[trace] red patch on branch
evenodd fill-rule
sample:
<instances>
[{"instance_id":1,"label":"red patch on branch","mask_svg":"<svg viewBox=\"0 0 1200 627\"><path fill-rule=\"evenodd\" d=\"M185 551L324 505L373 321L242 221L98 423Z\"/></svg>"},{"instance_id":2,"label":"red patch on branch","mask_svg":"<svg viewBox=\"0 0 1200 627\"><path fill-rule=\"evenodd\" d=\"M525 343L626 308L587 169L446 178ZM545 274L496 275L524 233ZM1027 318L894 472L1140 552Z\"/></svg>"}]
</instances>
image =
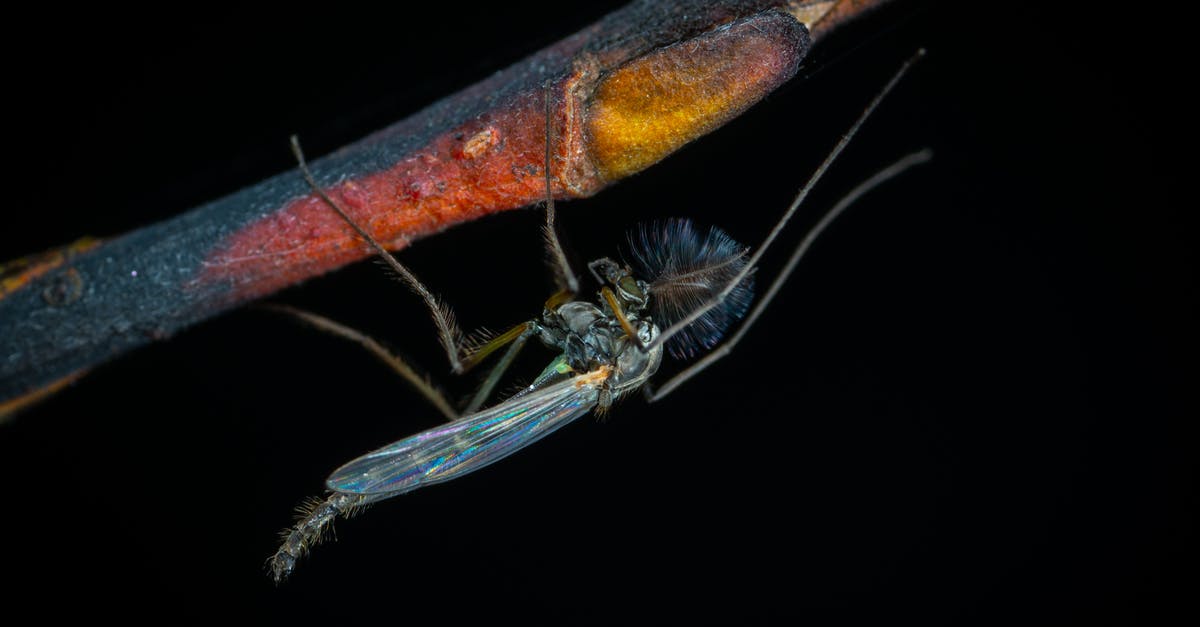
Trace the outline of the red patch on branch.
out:
<instances>
[{"instance_id":1,"label":"red patch on branch","mask_svg":"<svg viewBox=\"0 0 1200 627\"><path fill-rule=\"evenodd\" d=\"M513 107L498 111L492 111L442 135L385 170L347 180L324 190L351 218L391 250L402 248L413 240L487 214L528 205L546 196L542 171L545 155L543 94L540 90L516 99ZM370 255L373 250L315 194L308 194L227 237L206 260L200 283L230 282L230 299L239 301L260 296ZM552 181L557 194L562 186L556 176Z\"/></svg>"}]
</instances>

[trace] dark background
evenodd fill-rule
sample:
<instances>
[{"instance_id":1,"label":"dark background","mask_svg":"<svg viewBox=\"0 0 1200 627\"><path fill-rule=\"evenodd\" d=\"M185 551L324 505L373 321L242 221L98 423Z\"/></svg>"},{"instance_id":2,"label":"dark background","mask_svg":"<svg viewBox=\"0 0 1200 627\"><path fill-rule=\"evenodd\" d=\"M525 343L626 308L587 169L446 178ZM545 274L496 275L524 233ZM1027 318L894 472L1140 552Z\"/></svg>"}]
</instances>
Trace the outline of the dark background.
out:
<instances>
[{"instance_id":1,"label":"dark background","mask_svg":"<svg viewBox=\"0 0 1200 627\"><path fill-rule=\"evenodd\" d=\"M344 343L268 314L239 310L118 360L0 429L1 529L6 612L175 623L247 618L256 622L736 623L809 617L824 622L920 620L924 624L1144 623L1196 616L1194 442L1184 428L1196 418L1194 232L1182 223L1189 106L1182 100L1178 19L1067 7L913 1L837 37L791 82L746 115L645 173L592 198L563 205L563 229L578 261L614 253L627 229L649 217L688 216L752 244L760 240L806 177L896 67L919 45L930 51L836 164L782 241L793 242L840 193L902 155L929 145L937 157L860 202L822 238L768 314L732 356L658 405L628 398L602 422L585 419L515 457L465 479L398 498L338 526L339 542L320 547L284 587L272 586L262 567L297 502L321 489L324 476L343 461L438 422L434 411L374 360ZM588 24L619 3L434 5L420 12L251 15L198 9L182 16L48 13L17 26L27 40L6 39L6 208L0 224L0 260L35 252L86 234L110 236L165 218L292 166L285 138L297 131L314 157L359 138ZM420 242L400 256L472 326L503 328L535 313L548 292L535 211L513 211ZM455 396L469 393L471 381L452 382L419 302L372 264L361 264L277 296L364 329L437 374ZM527 380L550 354L534 348L522 371ZM761 266L770 277L789 251L781 246Z\"/></svg>"}]
</instances>

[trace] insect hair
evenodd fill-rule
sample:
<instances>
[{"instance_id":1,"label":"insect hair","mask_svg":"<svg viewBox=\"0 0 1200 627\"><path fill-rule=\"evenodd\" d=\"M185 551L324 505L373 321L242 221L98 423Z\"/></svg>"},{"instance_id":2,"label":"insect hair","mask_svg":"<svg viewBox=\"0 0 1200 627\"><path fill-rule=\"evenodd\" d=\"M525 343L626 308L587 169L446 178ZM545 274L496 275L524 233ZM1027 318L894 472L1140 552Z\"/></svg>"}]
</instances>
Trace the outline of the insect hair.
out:
<instances>
[{"instance_id":1,"label":"insect hair","mask_svg":"<svg viewBox=\"0 0 1200 627\"><path fill-rule=\"evenodd\" d=\"M627 236L627 243L632 263L640 278L649 282L651 294L651 313L657 326L667 328L711 300L743 271L747 262L747 248L715 226L702 233L689 219L675 218L644 224ZM742 318L749 309L753 296L753 275L747 275L718 306L714 307L667 341L667 349L676 359L690 359L716 345L730 326Z\"/></svg>"},{"instance_id":2,"label":"insect hair","mask_svg":"<svg viewBox=\"0 0 1200 627\"><path fill-rule=\"evenodd\" d=\"M304 500L296 509L296 525L281 531L281 545L277 552L268 559L267 565L276 583L283 581L293 570L296 562L315 546L330 537L336 538L332 523L339 517L351 518L364 509L370 501L369 497L342 493L332 493L325 498L311 497Z\"/></svg>"}]
</instances>

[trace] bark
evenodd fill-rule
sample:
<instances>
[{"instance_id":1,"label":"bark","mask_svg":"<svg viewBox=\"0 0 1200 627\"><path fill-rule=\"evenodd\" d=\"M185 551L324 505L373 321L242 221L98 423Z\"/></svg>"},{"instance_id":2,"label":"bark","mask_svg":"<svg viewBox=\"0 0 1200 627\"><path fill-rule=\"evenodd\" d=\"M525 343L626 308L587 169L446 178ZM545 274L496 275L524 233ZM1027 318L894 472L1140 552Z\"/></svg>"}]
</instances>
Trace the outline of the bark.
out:
<instances>
[{"instance_id":1,"label":"bark","mask_svg":"<svg viewBox=\"0 0 1200 627\"><path fill-rule=\"evenodd\" d=\"M477 84L311 164L319 184L361 224L393 250L458 223L537 202L545 196L546 97L550 99L552 133L550 191L557 199L585 197L658 161L686 143L721 126L793 76L813 41L883 0L646 0L634 3ZM84 240L44 254L0 266L0 417L55 391L99 363L151 341L163 339L196 322L371 255L369 248L314 195L294 169L170 219L107 241Z\"/></svg>"}]
</instances>

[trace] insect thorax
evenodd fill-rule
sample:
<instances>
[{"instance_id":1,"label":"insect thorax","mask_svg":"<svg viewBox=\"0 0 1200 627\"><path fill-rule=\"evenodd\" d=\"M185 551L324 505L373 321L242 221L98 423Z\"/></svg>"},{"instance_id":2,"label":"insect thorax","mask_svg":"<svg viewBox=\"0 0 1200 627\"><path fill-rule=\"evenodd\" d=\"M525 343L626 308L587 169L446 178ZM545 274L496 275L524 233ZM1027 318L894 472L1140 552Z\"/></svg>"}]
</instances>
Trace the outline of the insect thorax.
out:
<instances>
[{"instance_id":1,"label":"insect thorax","mask_svg":"<svg viewBox=\"0 0 1200 627\"><path fill-rule=\"evenodd\" d=\"M661 362L662 348L657 347L644 351L628 337L615 316L592 303L584 301L572 301L543 313L540 329L542 341L548 346L562 351L569 365L578 372L588 372L602 365L610 366L614 371L609 380L609 387L615 395L637 388L656 372ZM659 329L648 319L644 319L634 312L626 312L626 317L637 332L642 343L649 343L658 335Z\"/></svg>"}]
</instances>

